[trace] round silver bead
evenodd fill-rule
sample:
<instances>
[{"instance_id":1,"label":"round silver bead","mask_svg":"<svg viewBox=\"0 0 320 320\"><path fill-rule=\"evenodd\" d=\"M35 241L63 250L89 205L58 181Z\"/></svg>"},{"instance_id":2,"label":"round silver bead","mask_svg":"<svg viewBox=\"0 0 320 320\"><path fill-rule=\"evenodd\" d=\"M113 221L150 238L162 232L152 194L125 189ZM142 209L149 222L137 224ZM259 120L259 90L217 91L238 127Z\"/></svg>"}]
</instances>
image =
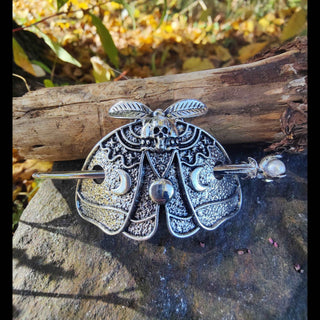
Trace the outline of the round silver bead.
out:
<instances>
[{"instance_id":1,"label":"round silver bead","mask_svg":"<svg viewBox=\"0 0 320 320\"><path fill-rule=\"evenodd\" d=\"M149 190L149 195L153 202L162 205L166 203L173 197L174 193L174 189L172 184L170 180L164 179L160 179L155 181L150 185Z\"/></svg>"}]
</instances>

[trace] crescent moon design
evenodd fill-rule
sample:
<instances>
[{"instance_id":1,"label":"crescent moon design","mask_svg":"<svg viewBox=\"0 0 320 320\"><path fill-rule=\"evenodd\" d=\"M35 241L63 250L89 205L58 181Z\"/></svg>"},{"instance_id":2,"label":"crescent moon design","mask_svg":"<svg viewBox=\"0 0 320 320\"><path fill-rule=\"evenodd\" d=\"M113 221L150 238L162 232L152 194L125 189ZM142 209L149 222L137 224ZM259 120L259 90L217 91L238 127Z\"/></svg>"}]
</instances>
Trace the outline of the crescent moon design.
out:
<instances>
[{"instance_id":1,"label":"crescent moon design","mask_svg":"<svg viewBox=\"0 0 320 320\"><path fill-rule=\"evenodd\" d=\"M202 167L197 167L197 168L193 170L190 174L190 178L192 186L195 191L201 192L205 191L208 187L200 183L199 177L202 169L204 168Z\"/></svg>"},{"instance_id":2,"label":"crescent moon design","mask_svg":"<svg viewBox=\"0 0 320 320\"><path fill-rule=\"evenodd\" d=\"M130 190L131 186L131 179L128 173L125 171L121 169L117 169L116 171L118 174L120 178L120 183L118 187L110 190L110 191L116 195L123 195L127 193Z\"/></svg>"}]
</instances>

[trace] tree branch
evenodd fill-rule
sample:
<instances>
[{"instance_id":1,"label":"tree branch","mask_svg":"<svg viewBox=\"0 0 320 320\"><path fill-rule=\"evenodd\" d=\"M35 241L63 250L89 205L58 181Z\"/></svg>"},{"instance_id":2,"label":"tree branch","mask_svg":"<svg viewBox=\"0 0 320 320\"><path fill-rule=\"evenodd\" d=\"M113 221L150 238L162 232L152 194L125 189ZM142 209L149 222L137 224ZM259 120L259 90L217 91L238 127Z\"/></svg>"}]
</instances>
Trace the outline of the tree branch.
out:
<instances>
[{"instance_id":1,"label":"tree branch","mask_svg":"<svg viewBox=\"0 0 320 320\"><path fill-rule=\"evenodd\" d=\"M265 142L274 144L282 141L282 149L297 143L294 132L295 128L299 128L298 137L302 142L301 135L306 137L306 125L299 112L299 126L290 123L290 131L284 118L294 106L299 109L300 104L306 119L307 91L307 42L300 39L296 46L290 45L288 51L281 50L281 54L276 55L250 63L225 68L142 79L133 79L123 81L40 89L13 99L13 145L23 157L57 161L85 158L94 145L105 135L128 121L108 117L108 109L119 100L135 100L147 104L153 109L166 107L175 101L188 98L198 99L206 104L210 110L206 116L193 119L192 122L207 131L223 144Z\"/></svg>"}]
</instances>

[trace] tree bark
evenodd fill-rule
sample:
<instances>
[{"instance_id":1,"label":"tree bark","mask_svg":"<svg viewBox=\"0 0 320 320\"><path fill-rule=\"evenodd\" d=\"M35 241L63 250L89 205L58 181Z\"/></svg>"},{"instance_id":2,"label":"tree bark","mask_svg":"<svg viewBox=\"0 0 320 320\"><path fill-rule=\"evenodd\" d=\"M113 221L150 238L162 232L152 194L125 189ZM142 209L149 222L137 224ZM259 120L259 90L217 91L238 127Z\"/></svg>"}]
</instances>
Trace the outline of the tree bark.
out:
<instances>
[{"instance_id":1,"label":"tree bark","mask_svg":"<svg viewBox=\"0 0 320 320\"><path fill-rule=\"evenodd\" d=\"M305 38L300 38L286 48L276 51L272 57L268 51L267 58L241 65L189 73L105 83L48 88L37 90L13 99L13 145L22 157L56 161L79 159L85 158L94 145L109 132L129 122L125 120L116 119L108 117L108 109L119 100L136 100L149 105L151 109L164 108L177 100L189 98L198 99L207 105L209 110L206 116L193 119L192 123L209 132L222 144L265 142L272 144L270 148L285 147L301 143L306 136L307 75L307 43ZM292 115L292 108L299 114L298 137L295 133L296 126L285 117Z\"/></svg>"}]
</instances>

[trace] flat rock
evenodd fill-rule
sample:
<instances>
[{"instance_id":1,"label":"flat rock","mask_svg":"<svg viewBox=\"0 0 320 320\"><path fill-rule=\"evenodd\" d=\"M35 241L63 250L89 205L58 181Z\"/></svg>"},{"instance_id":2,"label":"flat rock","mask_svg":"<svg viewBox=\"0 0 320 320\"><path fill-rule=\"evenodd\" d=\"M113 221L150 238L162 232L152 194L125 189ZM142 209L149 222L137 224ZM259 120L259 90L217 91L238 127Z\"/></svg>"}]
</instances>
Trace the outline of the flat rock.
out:
<instances>
[{"instance_id":1,"label":"flat rock","mask_svg":"<svg viewBox=\"0 0 320 320\"><path fill-rule=\"evenodd\" d=\"M165 217L161 216L158 231L149 241L139 242L131 240L122 235L107 236L98 228L80 218L76 211L74 203L75 181L43 181L40 188L23 213L13 239L13 319L140 319L292 319L307 319L307 158L306 154L292 155L285 154L284 158L287 168L287 178L271 183L255 180L242 180L243 204L240 213L213 231L201 231L188 239L177 239L170 235L165 224ZM55 170L81 169L82 161L61 162ZM264 155L259 151L254 154L235 150L231 159L246 160L245 154L259 158ZM303 271L296 270L298 263Z\"/></svg>"}]
</instances>

